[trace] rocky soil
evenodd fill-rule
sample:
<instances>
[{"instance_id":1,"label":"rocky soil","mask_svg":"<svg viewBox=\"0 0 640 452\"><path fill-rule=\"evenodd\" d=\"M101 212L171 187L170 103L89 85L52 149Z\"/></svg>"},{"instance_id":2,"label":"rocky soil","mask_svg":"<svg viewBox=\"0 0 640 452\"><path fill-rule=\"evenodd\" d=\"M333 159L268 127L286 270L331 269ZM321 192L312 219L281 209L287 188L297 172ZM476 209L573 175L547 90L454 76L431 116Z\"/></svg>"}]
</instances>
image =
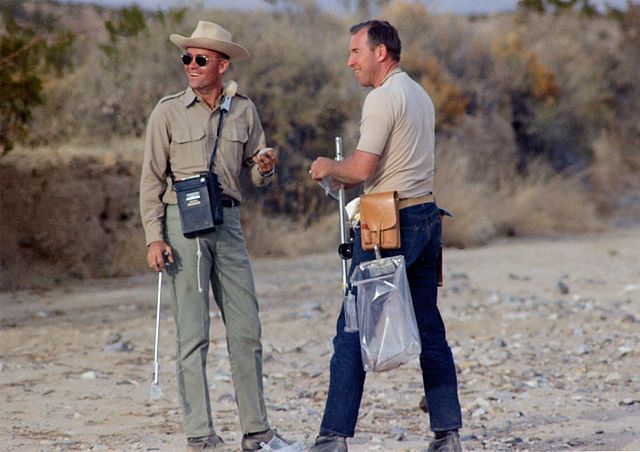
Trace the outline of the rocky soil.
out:
<instances>
[{"instance_id":1,"label":"rocky soil","mask_svg":"<svg viewBox=\"0 0 640 452\"><path fill-rule=\"evenodd\" d=\"M460 396L463 407L462 445L466 450L640 450L640 231L637 227L597 235L548 240L506 241L475 249L445 251L445 286L440 290L440 304L459 371ZM165 396L156 402L149 399L152 370L157 276L149 274L134 277L69 283L49 290L0 292L0 451L104 450L185 450L173 371L175 330L165 289L161 324L160 385ZM332 332L341 300L339 259L333 252L292 259L254 259L254 268L264 330L265 389L271 423L288 437L309 443L318 430L326 394ZM417 361L398 369L368 376L356 436L349 442L350 450L425 450L430 437L428 416L419 409L421 386ZM209 373L216 428L233 451L238 449L240 437L222 321L213 309Z\"/></svg>"}]
</instances>

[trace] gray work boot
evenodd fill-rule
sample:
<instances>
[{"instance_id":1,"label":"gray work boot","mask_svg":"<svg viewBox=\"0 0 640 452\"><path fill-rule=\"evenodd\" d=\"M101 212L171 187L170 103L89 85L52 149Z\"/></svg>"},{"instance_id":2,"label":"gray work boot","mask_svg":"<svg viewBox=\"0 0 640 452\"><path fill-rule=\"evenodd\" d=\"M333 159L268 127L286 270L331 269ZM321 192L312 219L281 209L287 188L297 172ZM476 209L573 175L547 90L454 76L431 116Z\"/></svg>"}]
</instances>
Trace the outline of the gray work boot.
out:
<instances>
[{"instance_id":1,"label":"gray work boot","mask_svg":"<svg viewBox=\"0 0 640 452\"><path fill-rule=\"evenodd\" d=\"M453 430L451 431L443 432L442 436L438 435L429 445L428 452L461 452L462 450L459 438L459 434L457 430Z\"/></svg>"},{"instance_id":2,"label":"gray work boot","mask_svg":"<svg viewBox=\"0 0 640 452\"><path fill-rule=\"evenodd\" d=\"M292 442L283 438L281 435L279 435L275 429L269 429L269 430L262 432L247 434L243 435L242 441L241 443L242 451L258 451L262 448L261 443L269 444L269 442L273 440L274 437L289 446Z\"/></svg>"},{"instance_id":3,"label":"gray work boot","mask_svg":"<svg viewBox=\"0 0 640 452\"><path fill-rule=\"evenodd\" d=\"M224 446L224 442L221 437L214 433L214 434L208 436L196 438L188 438L186 452L195 452L203 450L220 448Z\"/></svg>"},{"instance_id":4,"label":"gray work boot","mask_svg":"<svg viewBox=\"0 0 640 452\"><path fill-rule=\"evenodd\" d=\"M319 435L316 439L314 445L308 450L311 452L347 452L348 450L346 439L346 437L337 435Z\"/></svg>"}]
</instances>

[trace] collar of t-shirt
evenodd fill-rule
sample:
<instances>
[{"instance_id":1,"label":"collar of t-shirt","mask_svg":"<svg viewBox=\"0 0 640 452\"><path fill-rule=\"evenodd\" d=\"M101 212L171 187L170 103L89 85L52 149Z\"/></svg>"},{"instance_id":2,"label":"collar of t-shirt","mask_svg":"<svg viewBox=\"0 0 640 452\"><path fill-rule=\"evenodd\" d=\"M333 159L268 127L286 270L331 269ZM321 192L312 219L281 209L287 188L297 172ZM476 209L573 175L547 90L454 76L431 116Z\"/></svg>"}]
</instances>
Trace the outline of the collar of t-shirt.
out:
<instances>
[{"instance_id":1,"label":"collar of t-shirt","mask_svg":"<svg viewBox=\"0 0 640 452\"><path fill-rule=\"evenodd\" d=\"M382 86L390 77L399 73L403 72L403 70L399 68L396 68L389 72L383 80L380 86Z\"/></svg>"}]
</instances>

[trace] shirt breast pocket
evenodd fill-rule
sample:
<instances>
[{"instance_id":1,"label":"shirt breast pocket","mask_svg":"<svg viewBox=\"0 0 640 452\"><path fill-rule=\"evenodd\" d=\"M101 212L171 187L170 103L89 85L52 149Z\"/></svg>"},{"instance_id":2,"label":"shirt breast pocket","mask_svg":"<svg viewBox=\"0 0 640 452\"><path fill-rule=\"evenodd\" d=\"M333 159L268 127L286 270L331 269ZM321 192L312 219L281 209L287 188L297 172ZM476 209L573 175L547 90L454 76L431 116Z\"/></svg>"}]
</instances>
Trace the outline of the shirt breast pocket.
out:
<instances>
[{"instance_id":1,"label":"shirt breast pocket","mask_svg":"<svg viewBox=\"0 0 640 452\"><path fill-rule=\"evenodd\" d=\"M246 124L236 120L232 124L230 120L228 127L225 123L221 133L223 140L230 144L237 146L243 147L248 140L248 128Z\"/></svg>"},{"instance_id":2,"label":"shirt breast pocket","mask_svg":"<svg viewBox=\"0 0 640 452\"><path fill-rule=\"evenodd\" d=\"M173 134L172 151L170 157L173 170L179 172L193 170L204 170L207 166L205 159L206 154L205 150L206 136L204 128L200 127L195 127L181 131Z\"/></svg>"}]
</instances>

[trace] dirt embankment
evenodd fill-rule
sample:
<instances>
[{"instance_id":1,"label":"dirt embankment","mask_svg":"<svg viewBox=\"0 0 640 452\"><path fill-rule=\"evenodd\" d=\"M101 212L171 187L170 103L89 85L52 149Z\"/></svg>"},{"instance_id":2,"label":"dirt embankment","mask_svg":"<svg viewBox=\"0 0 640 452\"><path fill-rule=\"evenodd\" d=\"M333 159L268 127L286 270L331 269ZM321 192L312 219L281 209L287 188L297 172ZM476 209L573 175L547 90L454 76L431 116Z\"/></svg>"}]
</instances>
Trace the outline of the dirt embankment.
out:
<instances>
[{"instance_id":1,"label":"dirt embankment","mask_svg":"<svg viewBox=\"0 0 640 452\"><path fill-rule=\"evenodd\" d=\"M49 286L63 279L129 275L132 270L144 268L144 239L140 223L138 204L138 185L140 165L137 161L125 161L112 154L100 156L74 156L63 159L38 154L14 154L0 161L0 178L3 183L0 202L0 290L37 286Z\"/></svg>"}]
</instances>

